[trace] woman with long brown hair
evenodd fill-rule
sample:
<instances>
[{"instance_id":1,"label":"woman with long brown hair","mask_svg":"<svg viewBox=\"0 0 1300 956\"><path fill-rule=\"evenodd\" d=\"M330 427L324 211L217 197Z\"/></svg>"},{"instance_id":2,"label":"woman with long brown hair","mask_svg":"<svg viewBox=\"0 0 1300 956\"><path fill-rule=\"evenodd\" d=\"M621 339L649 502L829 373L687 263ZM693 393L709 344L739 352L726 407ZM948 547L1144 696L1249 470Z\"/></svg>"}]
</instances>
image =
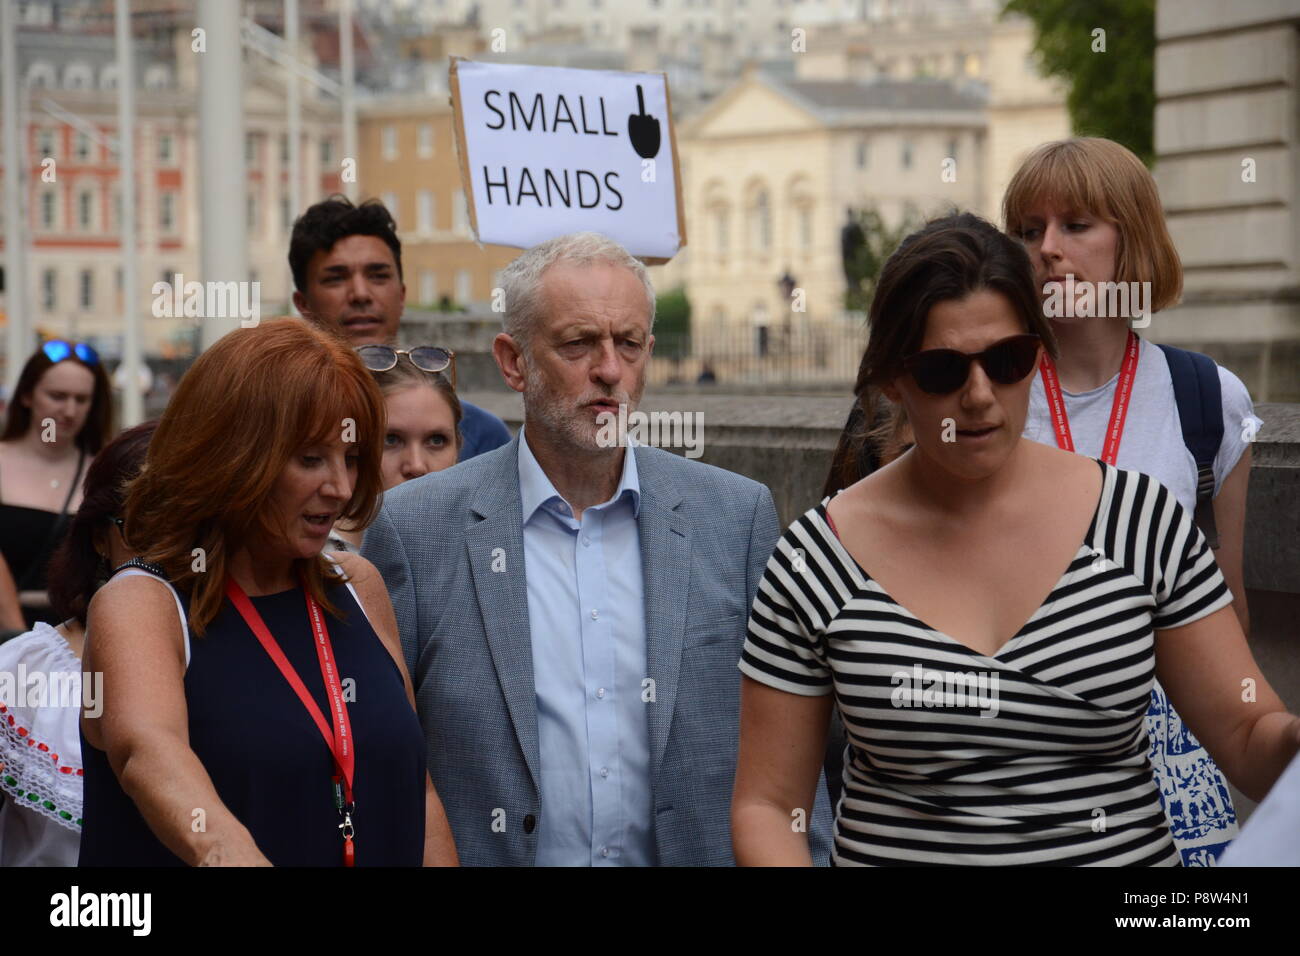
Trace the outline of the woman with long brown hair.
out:
<instances>
[{"instance_id":1,"label":"woman with long brown hair","mask_svg":"<svg viewBox=\"0 0 1300 956\"><path fill-rule=\"evenodd\" d=\"M27 360L19 376L0 438L0 550L14 578L28 628L48 612L49 602L46 590L46 566L80 500L82 479L94 456L113 434L111 387L98 353L88 345L57 339L47 342Z\"/></svg>"},{"instance_id":2,"label":"woman with long brown hair","mask_svg":"<svg viewBox=\"0 0 1300 956\"><path fill-rule=\"evenodd\" d=\"M379 495L384 418L382 398L356 354L340 340L291 319L233 331L202 354L183 378L160 421L142 474L132 486L125 508L125 535L140 551L140 558L101 589L89 609L87 669L104 672L104 715L82 719L86 787L81 865L453 865L457 859L446 819L425 767L425 748L386 590L370 563L356 555L325 556L321 552L335 519L368 523Z\"/></svg>"},{"instance_id":3,"label":"woman with long brown hair","mask_svg":"<svg viewBox=\"0 0 1300 956\"><path fill-rule=\"evenodd\" d=\"M741 740L732 809L733 839L739 864L811 864L807 838L789 825L813 800L833 706L848 732L843 795L837 807L834 860L839 865L1177 865L1179 861L1146 755L1145 716L1155 675L1236 785L1256 798L1266 793L1300 747L1300 719L1288 713L1255 664L1205 537L1176 498L1154 478L1056 449L1022 436L1030 394L1042 354L1057 351L1023 246L984 221L966 213L937 220L907 238L885 264L872 305L864 377L904 411L914 444L905 453L796 520L781 538L758 587L742 659ZM1239 693L1246 678L1258 692L1249 703Z\"/></svg>"}]
</instances>

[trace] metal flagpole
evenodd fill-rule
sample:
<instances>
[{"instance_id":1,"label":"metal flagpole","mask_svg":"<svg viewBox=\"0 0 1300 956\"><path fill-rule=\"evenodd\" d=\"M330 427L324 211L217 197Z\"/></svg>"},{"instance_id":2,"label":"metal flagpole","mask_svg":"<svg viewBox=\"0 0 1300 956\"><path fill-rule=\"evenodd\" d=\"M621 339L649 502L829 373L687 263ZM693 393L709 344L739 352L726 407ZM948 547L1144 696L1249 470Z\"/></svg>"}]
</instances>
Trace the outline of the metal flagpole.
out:
<instances>
[{"instance_id":1,"label":"metal flagpole","mask_svg":"<svg viewBox=\"0 0 1300 956\"><path fill-rule=\"evenodd\" d=\"M23 216L22 187L22 169L26 155L25 140L20 134L15 33L18 8L16 3L0 2L0 56L5 164L4 178L6 297L6 349L8 357L6 379L12 390L30 347L32 322L26 295L27 266L26 225Z\"/></svg>"},{"instance_id":2,"label":"metal flagpole","mask_svg":"<svg viewBox=\"0 0 1300 956\"><path fill-rule=\"evenodd\" d=\"M288 169L290 224L302 211L301 138L301 115L300 84L296 71L287 68L285 75L288 91ZM296 59L298 55L299 37L299 17L298 0L285 0L285 38L288 55ZM288 309L294 310L290 293Z\"/></svg>"},{"instance_id":3,"label":"metal flagpole","mask_svg":"<svg viewBox=\"0 0 1300 956\"><path fill-rule=\"evenodd\" d=\"M247 211L248 184L245 171L240 4L227 0L197 0L198 25L206 31L206 51L199 55L199 130L200 258L203 282L244 282L249 281ZM201 341L204 349L240 323L236 317L222 318L207 316L203 321Z\"/></svg>"},{"instance_id":4,"label":"metal flagpole","mask_svg":"<svg viewBox=\"0 0 1300 956\"><path fill-rule=\"evenodd\" d=\"M135 129L134 65L129 0L116 0L115 18L118 107L118 163L122 203L120 238L123 268L123 349L124 389L122 410L124 426L131 427L144 420L141 374L142 366L137 258L137 242L134 133Z\"/></svg>"},{"instance_id":5,"label":"metal flagpole","mask_svg":"<svg viewBox=\"0 0 1300 956\"><path fill-rule=\"evenodd\" d=\"M345 160L350 159L354 164L358 164L355 94L355 73L352 18L352 0L340 0L339 9L340 53L340 67L342 92L343 153ZM350 181L345 179L343 186L345 195L355 202L359 191L355 174Z\"/></svg>"}]
</instances>

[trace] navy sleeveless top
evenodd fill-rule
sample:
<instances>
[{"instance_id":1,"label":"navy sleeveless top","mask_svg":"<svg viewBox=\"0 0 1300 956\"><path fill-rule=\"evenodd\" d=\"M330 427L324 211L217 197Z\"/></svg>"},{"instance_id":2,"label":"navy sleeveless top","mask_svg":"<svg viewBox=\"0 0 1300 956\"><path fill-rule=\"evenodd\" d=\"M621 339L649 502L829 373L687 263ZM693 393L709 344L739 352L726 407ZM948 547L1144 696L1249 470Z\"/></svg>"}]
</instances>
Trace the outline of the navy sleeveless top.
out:
<instances>
[{"instance_id":1,"label":"navy sleeveless top","mask_svg":"<svg viewBox=\"0 0 1300 956\"><path fill-rule=\"evenodd\" d=\"M262 853L276 866L341 866L343 842L333 796L333 758L313 718L227 598L203 637L192 639L185 681L190 746L209 775L222 802L249 831ZM370 625L349 588L333 582L328 596L344 617L324 616L344 687L355 744L355 858L357 866L420 866L423 860L426 763L423 734L395 662ZM84 804L79 866L178 866L184 863L156 838L113 772L105 753L90 745L82 734ZM328 721L331 709L316 653L302 587L250 599ZM187 594L178 592L187 609Z\"/></svg>"}]
</instances>

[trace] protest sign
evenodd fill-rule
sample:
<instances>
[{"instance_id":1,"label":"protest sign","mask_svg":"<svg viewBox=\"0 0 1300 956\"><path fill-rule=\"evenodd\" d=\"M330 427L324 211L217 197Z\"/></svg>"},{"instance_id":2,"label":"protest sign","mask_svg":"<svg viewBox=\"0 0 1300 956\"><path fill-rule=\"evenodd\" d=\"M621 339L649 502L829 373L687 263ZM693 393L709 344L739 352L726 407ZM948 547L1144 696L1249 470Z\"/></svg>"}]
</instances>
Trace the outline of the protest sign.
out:
<instances>
[{"instance_id":1,"label":"protest sign","mask_svg":"<svg viewBox=\"0 0 1300 956\"><path fill-rule=\"evenodd\" d=\"M450 80L460 166L472 224L479 241L525 248L561 234L589 230L607 235L649 262L669 260L686 241L679 171L666 75L659 73L638 73L487 63L452 58Z\"/></svg>"}]
</instances>

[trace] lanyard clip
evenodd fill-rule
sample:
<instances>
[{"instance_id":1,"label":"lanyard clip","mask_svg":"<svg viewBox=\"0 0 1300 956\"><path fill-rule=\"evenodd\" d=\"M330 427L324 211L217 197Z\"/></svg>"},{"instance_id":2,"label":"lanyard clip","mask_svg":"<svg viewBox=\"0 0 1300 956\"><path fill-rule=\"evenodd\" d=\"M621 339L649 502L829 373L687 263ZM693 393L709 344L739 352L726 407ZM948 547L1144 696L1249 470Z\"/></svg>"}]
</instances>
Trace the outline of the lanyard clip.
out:
<instances>
[{"instance_id":1,"label":"lanyard clip","mask_svg":"<svg viewBox=\"0 0 1300 956\"><path fill-rule=\"evenodd\" d=\"M348 841L354 839L355 830L350 809L345 809L342 813L343 821L338 825L342 832L343 838Z\"/></svg>"}]
</instances>

